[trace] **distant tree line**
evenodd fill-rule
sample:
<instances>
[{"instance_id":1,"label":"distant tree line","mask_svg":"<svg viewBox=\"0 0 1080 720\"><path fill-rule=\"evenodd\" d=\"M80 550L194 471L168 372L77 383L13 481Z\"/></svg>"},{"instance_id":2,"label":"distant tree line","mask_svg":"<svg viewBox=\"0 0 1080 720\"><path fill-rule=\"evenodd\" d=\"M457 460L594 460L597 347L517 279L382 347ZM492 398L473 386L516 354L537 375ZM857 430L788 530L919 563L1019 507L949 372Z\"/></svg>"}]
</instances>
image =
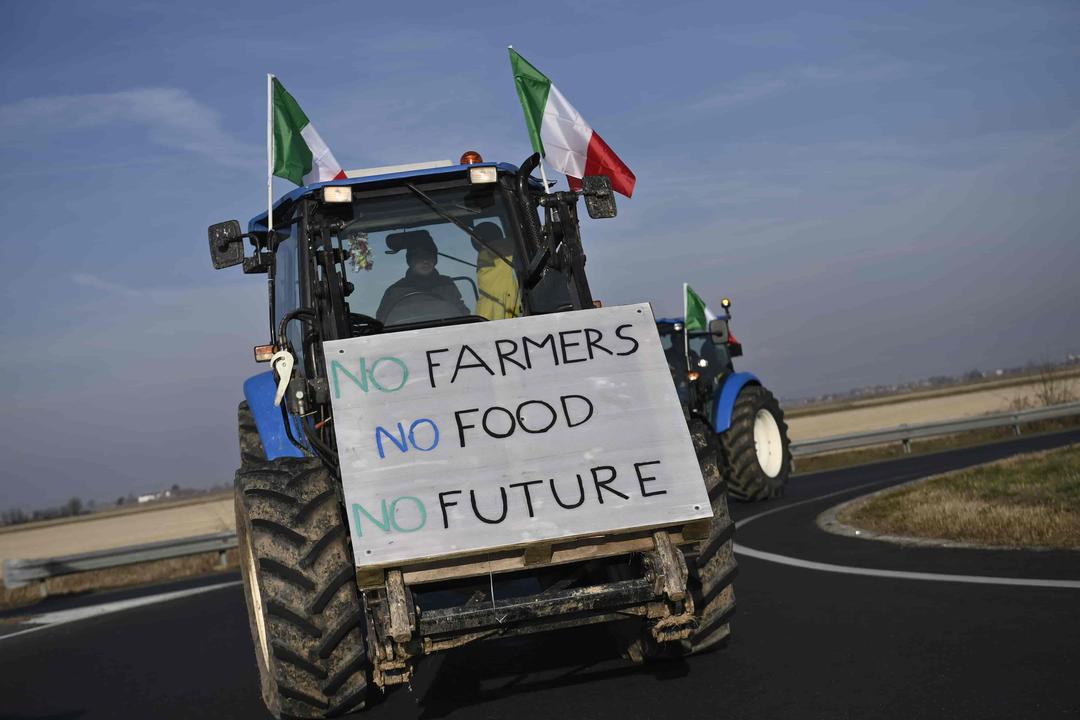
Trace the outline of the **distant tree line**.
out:
<instances>
[{"instance_id":1,"label":"distant tree line","mask_svg":"<svg viewBox=\"0 0 1080 720\"><path fill-rule=\"evenodd\" d=\"M783 398L783 405L790 407L827 402L888 396L922 389L946 387L964 382L975 382L986 379L1021 376L1033 376L1046 385L1046 378L1051 377L1054 371L1072 366L1080 365L1080 354L1068 353L1063 361L1029 361L1026 365L998 368L989 371L985 371L975 368L958 375L937 375L918 380L888 384L869 385L838 392L828 393L810 397L794 398ZM1048 394L1054 396L1042 400L1042 404L1055 404L1069 401L1071 395L1059 393L1056 396L1052 390Z\"/></svg>"},{"instance_id":2,"label":"distant tree line","mask_svg":"<svg viewBox=\"0 0 1080 720\"><path fill-rule=\"evenodd\" d=\"M77 497L73 497L63 504L51 507L33 510L29 513L24 512L21 508L14 508L0 512L0 526L5 526L37 521L76 516L91 513L97 508L93 500L84 503L82 499Z\"/></svg>"}]
</instances>

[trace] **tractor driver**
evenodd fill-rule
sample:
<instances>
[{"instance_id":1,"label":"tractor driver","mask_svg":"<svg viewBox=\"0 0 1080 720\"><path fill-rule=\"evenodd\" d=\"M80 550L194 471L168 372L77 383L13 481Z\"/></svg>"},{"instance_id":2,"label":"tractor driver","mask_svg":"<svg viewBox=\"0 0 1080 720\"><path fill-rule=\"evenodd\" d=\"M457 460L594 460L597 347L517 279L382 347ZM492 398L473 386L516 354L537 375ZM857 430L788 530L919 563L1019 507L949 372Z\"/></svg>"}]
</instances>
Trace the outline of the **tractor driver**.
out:
<instances>
[{"instance_id":1,"label":"tractor driver","mask_svg":"<svg viewBox=\"0 0 1080 720\"><path fill-rule=\"evenodd\" d=\"M438 255L437 247L427 230L418 230L387 235L386 243L391 255L405 249L408 268L404 277L387 288L376 313L376 319L384 323L405 323L469 315L470 313L453 281L436 270Z\"/></svg>"}]
</instances>

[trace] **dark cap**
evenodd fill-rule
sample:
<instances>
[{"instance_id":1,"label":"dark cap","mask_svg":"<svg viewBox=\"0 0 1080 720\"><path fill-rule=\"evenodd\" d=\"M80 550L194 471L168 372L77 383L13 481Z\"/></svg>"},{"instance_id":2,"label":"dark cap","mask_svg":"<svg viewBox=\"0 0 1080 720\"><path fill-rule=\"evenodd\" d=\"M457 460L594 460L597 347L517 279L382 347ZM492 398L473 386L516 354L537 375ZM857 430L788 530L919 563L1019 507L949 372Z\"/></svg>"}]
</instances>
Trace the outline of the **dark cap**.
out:
<instances>
[{"instance_id":1,"label":"dark cap","mask_svg":"<svg viewBox=\"0 0 1080 720\"><path fill-rule=\"evenodd\" d=\"M425 230L417 230L387 235L386 244L391 253L395 253L405 250L407 263L412 264L414 258L425 255L430 257L437 262L437 247L429 232Z\"/></svg>"},{"instance_id":2,"label":"dark cap","mask_svg":"<svg viewBox=\"0 0 1080 720\"><path fill-rule=\"evenodd\" d=\"M513 251L512 243L506 237L498 225L492 222L486 221L477 224L473 229L474 233L486 243L489 248L502 255L511 255ZM474 238L472 241L473 246L478 252L486 248Z\"/></svg>"}]
</instances>

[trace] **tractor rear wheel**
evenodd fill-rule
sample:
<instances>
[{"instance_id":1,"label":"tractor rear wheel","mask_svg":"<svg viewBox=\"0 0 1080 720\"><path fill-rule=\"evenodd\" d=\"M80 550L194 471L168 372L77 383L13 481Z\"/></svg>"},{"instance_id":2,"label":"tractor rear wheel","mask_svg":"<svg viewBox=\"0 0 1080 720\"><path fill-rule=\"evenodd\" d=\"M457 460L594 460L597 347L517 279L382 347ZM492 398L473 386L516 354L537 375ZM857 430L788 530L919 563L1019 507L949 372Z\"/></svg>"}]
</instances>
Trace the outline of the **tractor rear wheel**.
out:
<instances>
[{"instance_id":1,"label":"tractor rear wheel","mask_svg":"<svg viewBox=\"0 0 1080 720\"><path fill-rule=\"evenodd\" d=\"M240 403L238 407L238 418L239 440L241 467L246 468L252 465L265 462L266 454L255 423L254 416L246 400Z\"/></svg>"},{"instance_id":2,"label":"tractor rear wheel","mask_svg":"<svg viewBox=\"0 0 1080 720\"><path fill-rule=\"evenodd\" d=\"M305 458L285 458L244 466L236 474L235 501L241 569L263 700L274 717L319 718L335 716L362 708L366 699L368 662L365 641L365 617L356 585L355 571L336 483L321 461Z\"/></svg>"},{"instance_id":3,"label":"tractor rear wheel","mask_svg":"<svg viewBox=\"0 0 1080 720\"><path fill-rule=\"evenodd\" d=\"M697 418L691 418L689 428L712 506L713 518L709 536L697 546L689 546L683 550L688 572L688 590L693 603L697 626L689 639L661 644L656 643L648 632L643 632L627 650L627 654L632 661L641 662L649 658L671 658L700 653L720 646L730 635L730 620L736 610L733 583L737 570L733 549L734 524L729 514L726 486L717 462L719 450L711 426Z\"/></svg>"},{"instance_id":4,"label":"tractor rear wheel","mask_svg":"<svg viewBox=\"0 0 1080 720\"><path fill-rule=\"evenodd\" d=\"M770 391L760 385L747 385L740 391L733 410L730 428L719 435L723 467L730 494L735 498L746 501L758 501L782 496L786 490L791 464L790 446L782 409Z\"/></svg>"},{"instance_id":5,"label":"tractor rear wheel","mask_svg":"<svg viewBox=\"0 0 1080 720\"><path fill-rule=\"evenodd\" d=\"M690 423L690 432L712 505L713 519L709 535L696 552L686 551L685 556L688 569L688 585L699 624L691 638L683 643L683 650L688 653L699 653L718 645L730 635L729 621L735 610L735 597L732 583L738 570L733 549L734 524L730 516L727 499L728 490L718 464L719 450L715 435L708 423L693 417Z\"/></svg>"}]
</instances>

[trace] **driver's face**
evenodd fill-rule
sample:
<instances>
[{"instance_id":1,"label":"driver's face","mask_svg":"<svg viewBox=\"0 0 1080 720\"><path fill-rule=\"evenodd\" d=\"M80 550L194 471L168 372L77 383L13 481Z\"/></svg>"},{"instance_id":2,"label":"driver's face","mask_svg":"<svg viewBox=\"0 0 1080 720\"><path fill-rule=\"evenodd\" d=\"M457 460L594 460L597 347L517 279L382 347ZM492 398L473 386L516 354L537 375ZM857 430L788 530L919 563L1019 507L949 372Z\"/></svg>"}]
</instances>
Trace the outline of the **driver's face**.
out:
<instances>
[{"instance_id":1,"label":"driver's face","mask_svg":"<svg viewBox=\"0 0 1080 720\"><path fill-rule=\"evenodd\" d=\"M435 266L435 258L429 255L418 255L414 260L410 267L417 274L425 276L431 274Z\"/></svg>"}]
</instances>

